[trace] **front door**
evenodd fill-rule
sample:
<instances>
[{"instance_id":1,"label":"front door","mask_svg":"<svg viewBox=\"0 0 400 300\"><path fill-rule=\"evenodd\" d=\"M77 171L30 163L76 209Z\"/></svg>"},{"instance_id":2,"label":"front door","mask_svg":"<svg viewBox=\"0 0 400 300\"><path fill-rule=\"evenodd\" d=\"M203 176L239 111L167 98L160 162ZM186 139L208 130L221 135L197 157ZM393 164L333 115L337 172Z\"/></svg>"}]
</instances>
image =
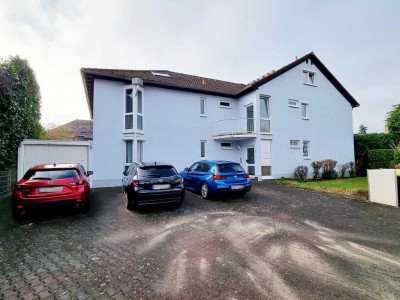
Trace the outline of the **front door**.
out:
<instances>
[{"instance_id":1,"label":"front door","mask_svg":"<svg viewBox=\"0 0 400 300\"><path fill-rule=\"evenodd\" d=\"M247 150L247 157L246 161L247 165L247 171L249 174L250 175L254 176L255 174L255 158L254 147L248 147Z\"/></svg>"}]
</instances>

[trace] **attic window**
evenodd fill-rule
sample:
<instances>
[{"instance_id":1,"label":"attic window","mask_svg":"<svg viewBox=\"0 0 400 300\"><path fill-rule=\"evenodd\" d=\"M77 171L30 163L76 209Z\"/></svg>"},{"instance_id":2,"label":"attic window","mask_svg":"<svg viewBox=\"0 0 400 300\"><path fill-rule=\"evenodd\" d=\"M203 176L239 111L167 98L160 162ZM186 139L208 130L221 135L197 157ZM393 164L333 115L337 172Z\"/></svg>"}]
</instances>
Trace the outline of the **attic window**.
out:
<instances>
[{"instance_id":1,"label":"attic window","mask_svg":"<svg viewBox=\"0 0 400 300\"><path fill-rule=\"evenodd\" d=\"M166 77L171 77L169 74L165 73L153 72L154 71L150 72L155 76Z\"/></svg>"}]
</instances>

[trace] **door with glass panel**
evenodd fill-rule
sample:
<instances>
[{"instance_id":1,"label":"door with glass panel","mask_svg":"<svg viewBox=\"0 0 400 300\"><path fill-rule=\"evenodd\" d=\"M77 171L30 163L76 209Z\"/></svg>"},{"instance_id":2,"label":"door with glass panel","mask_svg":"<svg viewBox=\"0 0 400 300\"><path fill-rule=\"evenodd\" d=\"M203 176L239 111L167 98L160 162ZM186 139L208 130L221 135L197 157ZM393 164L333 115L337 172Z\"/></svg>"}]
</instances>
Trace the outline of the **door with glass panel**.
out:
<instances>
[{"instance_id":1,"label":"door with glass panel","mask_svg":"<svg viewBox=\"0 0 400 300\"><path fill-rule=\"evenodd\" d=\"M247 167L247 171L249 174L250 175L255 175L255 156L254 147L248 147L247 150L247 155L246 159Z\"/></svg>"},{"instance_id":2,"label":"door with glass panel","mask_svg":"<svg viewBox=\"0 0 400 300\"><path fill-rule=\"evenodd\" d=\"M254 132L254 108L253 104L252 104L245 107L246 111L246 126L247 132Z\"/></svg>"}]
</instances>

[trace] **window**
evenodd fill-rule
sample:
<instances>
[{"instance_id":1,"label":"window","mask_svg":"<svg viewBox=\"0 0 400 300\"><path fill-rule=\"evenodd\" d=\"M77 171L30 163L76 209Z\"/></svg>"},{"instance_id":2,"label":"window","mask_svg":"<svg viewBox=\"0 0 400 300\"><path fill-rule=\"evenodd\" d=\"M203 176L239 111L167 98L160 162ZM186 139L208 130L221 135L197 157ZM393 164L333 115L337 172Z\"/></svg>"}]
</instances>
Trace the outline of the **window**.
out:
<instances>
[{"instance_id":1,"label":"window","mask_svg":"<svg viewBox=\"0 0 400 300\"><path fill-rule=\"evenodd\" d=\"M201 97L200 100L200 116L206 116L206 99L205 97Z\"/></svg>"},{"instance_id":2,"label":"window","mask_svg":"<svg viewBox=\"0 0 400 300\"><path fill-rule=\"evenodd\" d=\"M300 148L300 141L298 140L290 140L290 148Z\"/></svg>"},{"instance_id":3,"label":"window","mask_svg":"<svg viewBox=\"0 0 400 300\"><path fill-rule=\"evenodd\" d=\"M315 73L308 71L303 70L303 83L306 84L311 85L315 85Z\"/></svg>"},{"instance_id":4,"label":"window","mask_svg":"<svg viewBox=\"0 0 400 300\"><path fill-rule=\"evenodd\" d=\"M309 152L310 142L308 141L303 141L303 158L309 158Z\"/></svg>"},{"instance_id":5,"label":"window","mask_svg":"<svg viewBox=\"0 0 400 300\"><path fill-rule=\"evenodd\" d=\"M125 141L125 170L127 170L128 169L130 164L132 164L133 160L133 141L131 140L127 140L129 141Z\"/></svg>"},{"instance_id":6,"label":"window","mask_svg":"<svg viewBox=\"0 0 400 300\"><path fill-rule=\"evenodd\" d=\"M137 141L137 162L143 162L143 141Z\"/></svg>"},{"instance_id":7,"label":"window","mask_svg":"<svg viewBox=\"0 0 400 300\"><path fill-rule=\"evenodd\" d=\"M232 143L230 142L221 142L221 149L232 149Z\"/></svg>"},{"instance_id":8,"label":"window","mask_svg":"<svg viewBox=\"0 0 400 300\"><path fill-rule=\"evenodd\" d=\"M87 133L87 128L83 127L81 129L81 135L86 135Z\"/></svg>"},{"instance_id":9,"label":"window","mask_svg":"<svg viewBox=\"0 0 400 300\"><path fill-rule=\"evenodd\" d=\"M299 106L299 101L297 100L291 99L289 99L288 103L290 108L291 107L298 108Z\"/></svg>"},{"instance_id":10,"label":"window","mask_svg":"<svg viewBox=\"0 0 400 300\"><path fill-rule=\"evenodd\" d=\"M260 95L260 132L263 133L270 133L270 116L269 97L264 95Z\"/></svg>"},{"instance_id":11,"label":"window","mask_svg":"<svg viewBox=\"0 0 400 300\"><path fill-rule=\"evenodd\" d=\"M172 77L168 74L166 73L156 72L152 72L154 71L150 72L155 76L166 77Z\"/></svg>"},{"instance_id":12,"label":"window","mask_svg":"<svg viewBox=\"0 0 400 300\"><path fill-rule=\"evenodd\" d=\"M200 141L201 146L200 149L201 147L200 155L201 159L205 159L206 157L206 141L202 140L204 141Z\"/></svg>"},{"instance_id":13,"label":"window","mask_svg":"<svg viewBox=\"0 0 400 300\"><path fill-rule=\"evenodd\" d=\"M143 130L143 104L142 95L142 91L138 90L137 95L137 129L139 130Z\"/></svg>"},{"instance_id":14,"label":"window","mask_svg":"<svg viewBox=\"0 0 400 300\"><path fill-rule=\"evenodd\" d=\"M223 108L231 108L231 102L227 101L220 101L220 107Z\"/></svg>"},{"instance_id":15,"label":"window","mask_svg":"<svg viewBox=\"0 0 400 300\"><path fill-rule=\"evenodd\" d=\"M309 119L308 110L308 103L303 103L301 104L302 110L302 118L305 119Z\"/></svg>"},{"instance_id":16,"label":"window","mask_svg":"<svg viewBox=\"0 0 400 300\"><path fill-rule=\"evenodd\" d=\"M128 130L133 130L133 89L127 89L125 93L125 129Z\"/></svg>"}]
</instances>

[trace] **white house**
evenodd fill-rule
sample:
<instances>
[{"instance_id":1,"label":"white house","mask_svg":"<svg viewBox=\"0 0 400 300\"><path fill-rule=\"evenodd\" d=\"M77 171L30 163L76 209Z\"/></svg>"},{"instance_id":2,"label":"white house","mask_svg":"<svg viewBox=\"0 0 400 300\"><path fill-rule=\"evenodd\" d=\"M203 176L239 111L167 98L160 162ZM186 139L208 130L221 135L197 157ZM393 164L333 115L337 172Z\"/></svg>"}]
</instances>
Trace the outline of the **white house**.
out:
<instances>
[{"instance_id":1,"label":"white house","mask_svg":"<svg viewBox=\"0 0 400 300\"><path fill-rule=\"evenodd\" d=\"M179 171L201 159L230 160L238 162L252 175L260 179L292 177L295 167L306 164L311 171L310 162L330 158L342 163L354 161L352 114L352 109L360 105L312 52L275 71L271 72L246 85L168 71L97 69L83 67L81 71L93 124L93 187L120 186L123 169L133 161L166 161L174 165Z\"/></svg>"}]
</instances>

